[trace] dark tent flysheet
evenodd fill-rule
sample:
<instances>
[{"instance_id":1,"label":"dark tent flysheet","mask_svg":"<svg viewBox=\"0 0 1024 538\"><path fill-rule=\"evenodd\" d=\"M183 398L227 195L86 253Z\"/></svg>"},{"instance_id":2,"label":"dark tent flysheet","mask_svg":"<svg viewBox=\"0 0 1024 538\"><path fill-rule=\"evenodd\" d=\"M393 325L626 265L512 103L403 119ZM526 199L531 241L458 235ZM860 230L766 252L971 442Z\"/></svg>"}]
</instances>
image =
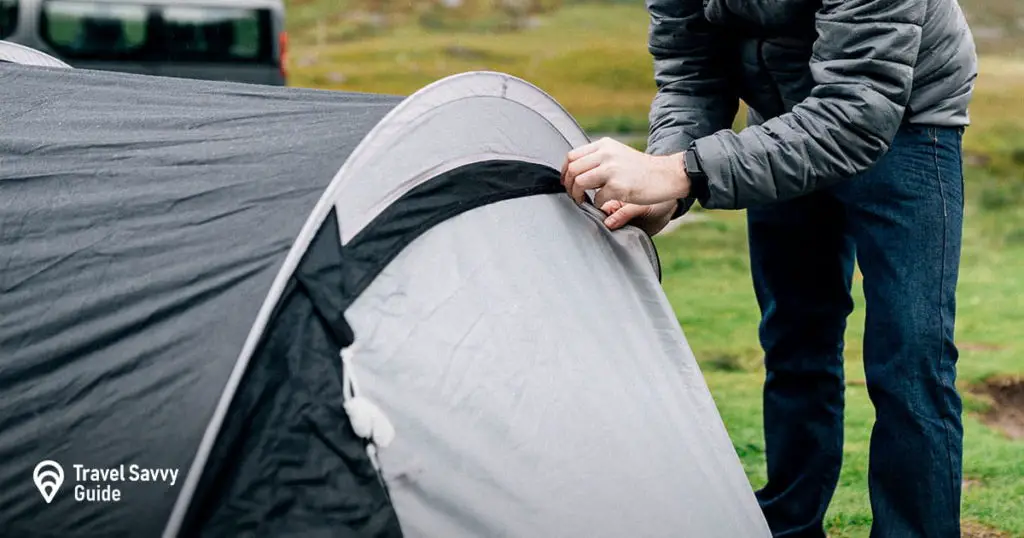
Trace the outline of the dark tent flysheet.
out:
<instances>
[{"instance_id":1,"label":"dark tent flysheet","mask_svg":"<svg viewBox=\"0 0 1024 538\"><path fill-rule=\"evenodd\" d=\"M521 79L494 72L470 72L442 79L407 97L199 81L74 69L9 53L0 64L0 471L0 535L19 538L326 537L652 537L741 538L770 536L747 477L660 282L660 267L652 239L634 227L609 232L595 208L573 202L560 186L559 171L567 151L589 140L577 124L550 96Z\"/></svg>"}]
</instances>

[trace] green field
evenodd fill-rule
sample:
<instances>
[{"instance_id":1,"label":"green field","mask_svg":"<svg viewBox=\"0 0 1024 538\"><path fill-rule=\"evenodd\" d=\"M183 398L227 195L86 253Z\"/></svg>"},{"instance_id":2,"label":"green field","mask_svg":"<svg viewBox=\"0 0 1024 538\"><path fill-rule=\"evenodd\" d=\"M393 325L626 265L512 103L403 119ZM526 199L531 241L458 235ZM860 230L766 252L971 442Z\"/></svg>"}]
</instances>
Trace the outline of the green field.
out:
<instances>
[{"instance_id":1,"label":"green field","mask_svg":"<svg viewBox=\"0 0 1024 538\"><path fill-rule=\"evenodd\" d=\"M367 6L351 4L342 10L327 0L291 1L292 52L290 64L294 85L350 90L407 94L443 76L470 70L498 70L520 76L550 92L592 132L645 132L647 111L654 88L645 43L647 19L643 8L621 2L573 3L538 15L519 31L509 31L508 19L483 8L446 16L435 7L383 18L385 23L366 15ZM1018 336L1024 324L1024 62L1011 56L1024 40L1014 25L1024 17L1024 5L1011 1L965 1L974 22L1001 25L1003 34L978 40L985 55L966 142L968 205L959 297L958 340L961 349L960 380L967 402L964 513L966 536L1024 537L1024 440L1015 440L983 420L997 407L980 387L999 381L1024 387L1024 339ZM703 369L735 445L755 487L764 481L760 402L762 370L756 332L758 316L750 283L743 215L739 212L705 212L706 218L656 238L665 272L664 286ZM858 309L850 323L847 354L848 392L845 464L839 490L827 520L834 537L867 537L870 523L866 476L868 437L874 414L864 389L860 349L863 299L856 288Z\"/></svg>"}]
</instances>

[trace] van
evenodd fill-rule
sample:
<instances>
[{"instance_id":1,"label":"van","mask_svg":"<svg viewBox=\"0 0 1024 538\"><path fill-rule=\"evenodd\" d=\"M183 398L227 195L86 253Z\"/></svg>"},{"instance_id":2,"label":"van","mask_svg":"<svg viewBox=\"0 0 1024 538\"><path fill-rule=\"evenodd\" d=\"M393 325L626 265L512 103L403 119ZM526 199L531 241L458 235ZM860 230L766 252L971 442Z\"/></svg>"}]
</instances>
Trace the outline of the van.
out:
<instances>
[{"instance_id":1,"label":"van","mask_svg":"<svg viewBox=\"0 0 1024 538\"><path fill-rule=\"evenodd\" d=\"M75 67L185 78L219 80L274 85L286 85L287 37L284 26L284 6L281 0L0 0L0 39L17 43L45 52Z\"/></svg>"}]
</instances>

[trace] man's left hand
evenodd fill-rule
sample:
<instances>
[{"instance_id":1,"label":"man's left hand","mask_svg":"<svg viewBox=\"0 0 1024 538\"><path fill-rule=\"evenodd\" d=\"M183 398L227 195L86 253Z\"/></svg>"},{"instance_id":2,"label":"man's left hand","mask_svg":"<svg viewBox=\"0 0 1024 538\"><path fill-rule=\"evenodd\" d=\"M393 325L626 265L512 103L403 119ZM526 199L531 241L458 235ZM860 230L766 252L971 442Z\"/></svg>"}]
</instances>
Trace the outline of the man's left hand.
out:
<instances>
[{"instance_id":1,"label":"man's left hand","mask_svg":"<svg viewBox=\"0 0 1024 538\"><path fill-rule=\"evenodd\" d=\"M586 190L598 189L595 199L595 206L601 207L608 202L614 200L627 204L650 205L686 198L690 189L690 181L686 174L682 155L658 156L649 155L609 138L604 138L570 151L562 171L562 183L573 198L579 203L584 202Z\"/></svg>"}]
</instances>

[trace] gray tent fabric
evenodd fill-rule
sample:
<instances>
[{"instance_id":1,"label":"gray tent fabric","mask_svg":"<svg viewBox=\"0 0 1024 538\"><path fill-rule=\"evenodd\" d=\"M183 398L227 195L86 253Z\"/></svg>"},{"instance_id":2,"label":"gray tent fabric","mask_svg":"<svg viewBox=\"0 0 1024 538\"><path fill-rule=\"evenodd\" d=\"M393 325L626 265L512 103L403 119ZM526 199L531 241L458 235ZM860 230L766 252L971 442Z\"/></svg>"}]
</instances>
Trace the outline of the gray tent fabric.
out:
<instances>
[{"instance_id":1,"label":"gray tent fabric","mask_svg":"<svg viewBox=\"0 0 1024 538\"><path fill-rule=\"evenodd\" d=\"M407 98L0 64L0 314L0 481L0 529L17 536L643 536L762 537L770 534L693 355L659 284L659 267L651 239L635 228L608 232L593 208L579 207L560 191L557 171L567 150L588 140L569 115L549 97L524 81L499 73L468 73L440 81ZM40 461L62 466L64 479L48 503L32 481ZM97 503L82 498L114 489L121 498ZM168 470L154 480L137 480L141 469Z\"/></svg>"},{"instance_id":2,"label":"gray tent fabric","mask_svg":"<svg viewBox=\"0 0 1024 538\"><path fill-rule=\"evenodd\" d=\"M153 78L77 70L56 70L0 65L0 266L0 461L0 527L17 536L159 536L230 373L270 287L302 225L350 151L400 99ZM74 464L105 468L135 465L178 470L175 486L127 482L119 484L123 501L99 504L74 502ZM33 467L46 458L64 464L64 494L45 507L31 479Z\"/></svg>"},{"instance_id":3,"label":"gray tent fabric","mask_svg":"<svg viewBox=\"0 0 1024 538\"><path fill-rule=\"evenodd\" d=\"M406 537L528 536L572 537L669 536L767 536L745 477L693 357L684 344L674 316L647 260L615 242L603 226L581 216L571 199L562 195L500 202L446 221L405 250L354 303L349 315L359 339L354 346L352 366L365 393L384 407L399 433L391 446L381 452L384 473ZM508 226L518 222L545 222L544 226Z\"/></svg>"}]
</instances>

